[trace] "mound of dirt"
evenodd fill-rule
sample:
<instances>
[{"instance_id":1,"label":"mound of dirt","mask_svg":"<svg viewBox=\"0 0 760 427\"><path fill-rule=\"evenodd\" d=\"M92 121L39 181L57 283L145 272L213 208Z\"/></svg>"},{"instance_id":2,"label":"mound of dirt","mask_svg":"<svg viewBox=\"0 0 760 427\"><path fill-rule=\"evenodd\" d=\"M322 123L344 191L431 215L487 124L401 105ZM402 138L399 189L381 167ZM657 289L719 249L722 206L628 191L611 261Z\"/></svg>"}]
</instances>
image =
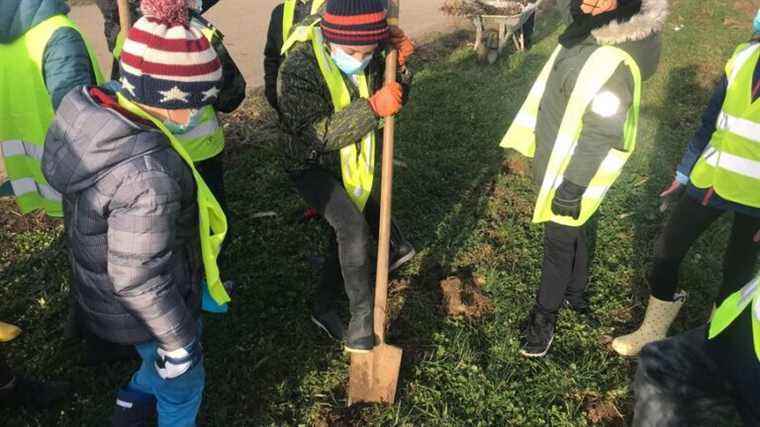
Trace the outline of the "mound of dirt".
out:
<instances>
[{"instance_id":1,"label":"mound of dirt","mask_svg":"<svg viewBox=\"0 0 760 427\"><path fill-rule=\"evenodd\" d=\"M442 295L442 309L448 316L455 317L462 317L472 319L480 318L492 312L494 307L492 302L472 280L463 281L458 277L453 276L442 280L439 284Z\"/></svg>"}]
</instances>

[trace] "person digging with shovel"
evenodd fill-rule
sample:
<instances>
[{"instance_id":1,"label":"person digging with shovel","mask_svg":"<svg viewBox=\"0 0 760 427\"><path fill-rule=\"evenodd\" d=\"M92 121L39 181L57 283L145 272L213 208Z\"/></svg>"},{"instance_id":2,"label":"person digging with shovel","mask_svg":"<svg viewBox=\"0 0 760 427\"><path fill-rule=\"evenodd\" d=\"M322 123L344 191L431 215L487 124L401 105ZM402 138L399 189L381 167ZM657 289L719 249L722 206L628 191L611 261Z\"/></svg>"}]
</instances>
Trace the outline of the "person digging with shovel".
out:
<instances>
[{"instance_id":1,"label":"person digging with shovel","mask_svg":"<svg viewBox=\"0 0 760 427\"><path fill-rule=\"evenodd\" d=\"M365 354L373 348L373 292L370 283L369 237L378 230L379 205L372 195L376 146L381 118L398 114L412 78L404 64L415 48L399 28L391 29L387 23L384 2L379 0L329 0L322 18L302 23L284 44L283 51L289 53L280 68L277 87L278 103L282 121L292 138L285 148L284 165L301 196L329 222L335 232L314 301L312 320L336 340L345 339L345 350ZM394 224L392 228L390 265L393 271L414 257L415 250ZM399 50L400 81L383 85L385 45L389 42ZM341 277L349 298L351 318L346 332L336 311L335 304Z\"/></svg>"},{"instance_id":2,"label":"person digging with shovel","mask_svg":"<svg viewBox=\"0 0 760 427\"><path fill-rule=\"evenodd\" d=\"M532 222L545 224L542 276L534 309L525 323L520 354L529 357L543 357L553 342L558 312L563 306L573 310L595 323L585 297L589 259L588 222L599 208L607 192L614 184L635 147L642 82L654 74L659 60L661 41L660 37L668 10L667 0L569 0L559 7L572 16L572 21L560 38L559 45L543 70L501 144L534 159L534 180L540 189Z\"/></svg>"}]
</instances>

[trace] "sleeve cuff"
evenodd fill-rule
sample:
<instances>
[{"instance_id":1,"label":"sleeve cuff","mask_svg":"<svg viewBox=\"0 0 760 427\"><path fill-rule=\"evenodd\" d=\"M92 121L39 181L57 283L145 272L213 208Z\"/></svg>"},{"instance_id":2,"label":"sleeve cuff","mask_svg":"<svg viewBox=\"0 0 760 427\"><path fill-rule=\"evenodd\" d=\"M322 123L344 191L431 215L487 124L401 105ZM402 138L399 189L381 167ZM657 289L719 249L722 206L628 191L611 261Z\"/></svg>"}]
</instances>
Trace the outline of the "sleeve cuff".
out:
<instances>
[{"instance_id":1,"label":"sleeve cuff","mask_svg":"<svg viewBox=\"0 0 760 427\"><path fill-rule=\"evenodd\" d=\"M689 176L677 170L675 179L679 184L684 185L688 185L690 181L690 180Z\"/></svg>"}]
</instances>

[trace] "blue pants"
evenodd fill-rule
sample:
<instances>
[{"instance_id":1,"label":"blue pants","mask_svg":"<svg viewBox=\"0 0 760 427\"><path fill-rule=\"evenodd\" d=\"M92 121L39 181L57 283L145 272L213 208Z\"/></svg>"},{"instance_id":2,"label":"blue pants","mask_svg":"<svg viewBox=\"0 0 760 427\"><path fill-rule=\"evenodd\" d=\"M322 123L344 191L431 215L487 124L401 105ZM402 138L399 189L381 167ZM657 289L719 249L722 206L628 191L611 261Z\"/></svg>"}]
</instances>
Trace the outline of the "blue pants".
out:
<instances>
[{"instance_id":1,"label":"blue pants","mask_svg":"<svg viewBox=\"0 0 760 427\"><path fill-rule=\"evenodd\" d=\"M196 419L202 400L205 378L205 372L202 361L180 377L174 379L164 380L158 374L154 366L157 344L155 341L137 345L136 348L142 359L141 367L133 376L128 388L129 390L136 391L154 396L157 402L158 427L191 427L196 425Z\"/></svg>"}]
</instances>

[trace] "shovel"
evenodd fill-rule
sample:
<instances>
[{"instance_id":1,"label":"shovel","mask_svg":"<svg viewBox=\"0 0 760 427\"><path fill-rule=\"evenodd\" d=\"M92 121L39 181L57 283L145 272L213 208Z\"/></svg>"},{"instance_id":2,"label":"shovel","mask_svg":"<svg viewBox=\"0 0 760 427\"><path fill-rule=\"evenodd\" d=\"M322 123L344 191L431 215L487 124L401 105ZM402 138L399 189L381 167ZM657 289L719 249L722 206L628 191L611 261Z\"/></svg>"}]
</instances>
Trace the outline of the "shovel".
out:
<instances>
[{"instance_id":1,"label":"shovel","mask_svg":"<svg viewBox=\"0 0 760 427\"><path fill-rule=\"evenodd\" d=\"M393 404L395 397L402 355L401 348L385 344L385 332L388 278L393 167L395 119L391 116L385 119L382 159L381 199L376 281L373 318L375 345L371 352L364 354L351 354L351 360L348 393L348 406L361 402L375 402ZM386 57L385 83L395 81L398 53L392 49Z\"/></svg>"}]
</instances>

